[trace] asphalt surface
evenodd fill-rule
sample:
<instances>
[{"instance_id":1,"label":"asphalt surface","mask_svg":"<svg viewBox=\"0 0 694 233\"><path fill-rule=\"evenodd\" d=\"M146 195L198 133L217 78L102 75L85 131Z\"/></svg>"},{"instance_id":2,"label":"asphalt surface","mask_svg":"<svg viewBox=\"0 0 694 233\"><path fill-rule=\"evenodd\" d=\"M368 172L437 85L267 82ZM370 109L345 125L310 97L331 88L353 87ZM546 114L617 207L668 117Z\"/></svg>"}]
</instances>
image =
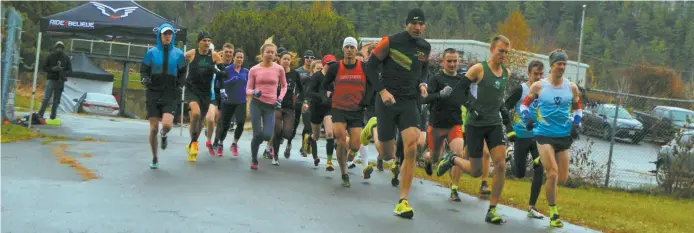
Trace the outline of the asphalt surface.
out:
<instances>
[{"instance_id":1,"label":"asphalt surface","mask_svg":"<svg viewBox=\"0 0 694 233\"><path fill-rule=\"evenodd\" d=\"M78 140L59 141L44 145L38 140L6 144L2 144L2 232L274 232L498 232L590 232L594 231L568 224L562 229L550 229L547 218L540 220L527 219L525 211L501 205L498 210L507 222L503 227L484 223L484 215L489 202L462 194L462 203L453 203L448 200L449 191L431 182L415 179L410 195L410 203L416 209L413 221L395 217L392 211L398 199L399 189L390 186L390 172L375 172L367 182L360 177L361 167L351 170L352 188L341 188L339 172L326 172L323 164L316 168L309 159L298 156L299 138L295 138L292 159L281 158L279 167L271 166L269 160L261 160L259 171L250 171L250 132L245 132L240 142L240 157L232 157L227 149L223 158L211 157L202 149L196 164L186 162L185 146L189 140L186 134L179 136L178 127L170 134L169 148L161 153L159 170L149 170L151 157L147 141L147 123L142 121L66 115L62 115L63 125L59 127L40 126L42 132L63 134L73 139L95 138L105 140L101 142ZM65 153L96 174L98 179L83 181L73 168L59 163L55 156L56 146L65 145Z\"/></svg>"}]
</instances>

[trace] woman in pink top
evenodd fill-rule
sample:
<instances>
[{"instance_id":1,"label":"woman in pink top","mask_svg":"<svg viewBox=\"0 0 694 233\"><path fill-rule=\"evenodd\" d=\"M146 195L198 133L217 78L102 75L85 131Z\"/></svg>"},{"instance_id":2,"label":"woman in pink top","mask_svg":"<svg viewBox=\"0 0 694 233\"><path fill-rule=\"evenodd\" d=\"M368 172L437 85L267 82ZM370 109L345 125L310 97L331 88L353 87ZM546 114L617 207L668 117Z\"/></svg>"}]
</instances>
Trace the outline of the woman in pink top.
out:
<instances>
[{"instance_id":1,"label":"woman in pink top","mask_svg":"<svg viewBox=\"0 0 694 233\"><path fill-rule=\"evenodd\" d=\"M275 118L275 108L281 108L281 101L285 96L287 89L287 85L284 68L278 64L273 62L273 60L277 51L277 47L273 44L264 44L261 49L262 62L251 68L249 72L247 85L246 94L253 97L250 103L250 114L253 131L253 138L251 142L252 162L251 169L258 170L258 163L257 154L259 147L264 141L268 141L272 138ZM276 93L278 85L281 85L280 93Z\"/></svg>"}]
</instances>

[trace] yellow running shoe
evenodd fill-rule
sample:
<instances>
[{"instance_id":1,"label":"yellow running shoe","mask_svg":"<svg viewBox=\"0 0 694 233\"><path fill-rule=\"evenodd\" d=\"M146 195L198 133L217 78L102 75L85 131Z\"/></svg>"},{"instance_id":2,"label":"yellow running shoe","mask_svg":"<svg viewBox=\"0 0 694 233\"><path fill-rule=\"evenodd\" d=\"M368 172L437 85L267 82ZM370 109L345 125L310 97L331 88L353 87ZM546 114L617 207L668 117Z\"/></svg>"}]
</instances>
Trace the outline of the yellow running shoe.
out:
<instances>
[{"instance_id":1,"label":"yellow running shoe","mask_svg":"<svg viewBox=\"0 0 694 233\"><path fill-rule=\"evenodd\" d=\"M196 160L198 153L198 142L192 142L185 148L187 148L188 156L188 161L191 162L196 162Z\"/></svg>"},{"instance_id":2,"label":"yellow running shoe","mask_svg":"<svg viewBox=\"0 0 694 233\"><path fill-rule=\"evenodd\" d=\"M377 118L375 117L371 117L373 118L370 118L366 125L363 129L360 134L360 142L362 145L366 145L370 144L370 139L372 138L372 134L373 128L377 126Z\"/></svg>"},{"instance_id":3,"label":"yellow running shoe","mask_svg":"<svg viewBox=\"0 0 694 233\"><path fill-rule=\"evenodd\" d=\"M400 217L411 219L414 215L414 211L412 207L409 206L408 200L404 199L402 199L396 206L394 210L394 213Z\"/></svg>"},{"instance_id":4,"label":"yellow running shoe","mask_svg":"<svg viewBox=\"0 0 694 233\"><path fill-rule=\"evenodd\" d=\"M328 160L326 166L326 171L334 171L333 165L332 161Z\"/></svg>"},{"instance_id":5,"label":"yellow running shoe","mask_svg":"<svg viewBox=\"0 0 694 233\"><path fill-rule=\"evenodd\" d=\"M558 208L555 206L550 206L550 226L553 227L561 228L564 226L562 220L561 222L560 216L558 212Z\"/></svg>"}]
</instances>

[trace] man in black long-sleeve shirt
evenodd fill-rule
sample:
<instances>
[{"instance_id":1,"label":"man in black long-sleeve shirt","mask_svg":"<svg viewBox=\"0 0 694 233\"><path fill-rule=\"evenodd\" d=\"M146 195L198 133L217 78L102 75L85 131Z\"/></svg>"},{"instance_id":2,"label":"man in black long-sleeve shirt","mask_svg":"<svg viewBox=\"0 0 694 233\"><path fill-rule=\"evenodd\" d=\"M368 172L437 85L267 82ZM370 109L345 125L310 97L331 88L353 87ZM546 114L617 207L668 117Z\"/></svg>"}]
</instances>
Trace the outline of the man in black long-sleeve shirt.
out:
<instances>
[{"instance_id":1,"label":"man in black long-sleeve shirt","mask_svg":"<svg viewBox=\"0 0 694 233\"><path fill-rule=\"evenodd\" d=\"M67 76L72 70L70 58L63 52L64 46L63 41L58 41L55 45L55 52L48 56L44 64L43 69L47 74L48 81L45 87L44 95L40 109L38 113L41 118L43 117L52 95L53 100L50 118L53 121L57 116L57 111L60 103L65 81L67 81Z\"/></svg>"},{"instance_id":2,"label":"man in black long-sleeve shirt","mask_svg":"<svg viewBox=\"0 0 694 233\"><path fill-rule=\"evenodd\" d=\"M414 213L407 200L414 173L416 145L420 132L419 126L420 122L417 101L418 95L425 97L427 93L425 81L427 62L431 49L430 44L422 38L425 27L425 16L421 9L416 8L409 11L406 21L406 30L383 38L372 52L367 64L367 76L374 88L379 94L380 98L376 97L376 110L379 123L377 127L379 133L378 140L382 142L386 158L392 158L394 154L392 144L395 137L396 129L400 130L404 145L405 158L402 164L402 184L400 192L400 199L394 210L399 217L412 218ZM395 178L398 174L399 168L395 167L392 170ZM382 63L382 70L378 69ZM378 72L381 71L380 78Z\"/></svg>"}]
</instances>

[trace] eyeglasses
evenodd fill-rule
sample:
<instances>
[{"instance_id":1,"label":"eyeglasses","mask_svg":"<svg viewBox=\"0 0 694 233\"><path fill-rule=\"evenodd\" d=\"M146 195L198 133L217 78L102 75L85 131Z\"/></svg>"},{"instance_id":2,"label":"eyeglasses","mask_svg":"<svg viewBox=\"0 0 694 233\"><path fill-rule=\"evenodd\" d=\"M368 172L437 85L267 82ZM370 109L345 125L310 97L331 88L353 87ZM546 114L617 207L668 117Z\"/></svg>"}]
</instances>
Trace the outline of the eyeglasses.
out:
<instances>
[{"instance_id":1,"label":"eyeglasses","mask_svg":"<svg viewBox=\"0 0 694 233\"><path fill-rule=\"evenodd\" d=\"M458 61L456 60L446 60L446 62L450 63L454 63Z\"/></svg>"},{"instance_id":2,"label":"eyeglasses","mask_svg":"<svg viewBox=\"0 0 694 233\"><path fill-rule=\"evenodd\" d=\"M310 56L305 56L304 59L313 59L316 57Z\"/></svg>"}]
</instances>

